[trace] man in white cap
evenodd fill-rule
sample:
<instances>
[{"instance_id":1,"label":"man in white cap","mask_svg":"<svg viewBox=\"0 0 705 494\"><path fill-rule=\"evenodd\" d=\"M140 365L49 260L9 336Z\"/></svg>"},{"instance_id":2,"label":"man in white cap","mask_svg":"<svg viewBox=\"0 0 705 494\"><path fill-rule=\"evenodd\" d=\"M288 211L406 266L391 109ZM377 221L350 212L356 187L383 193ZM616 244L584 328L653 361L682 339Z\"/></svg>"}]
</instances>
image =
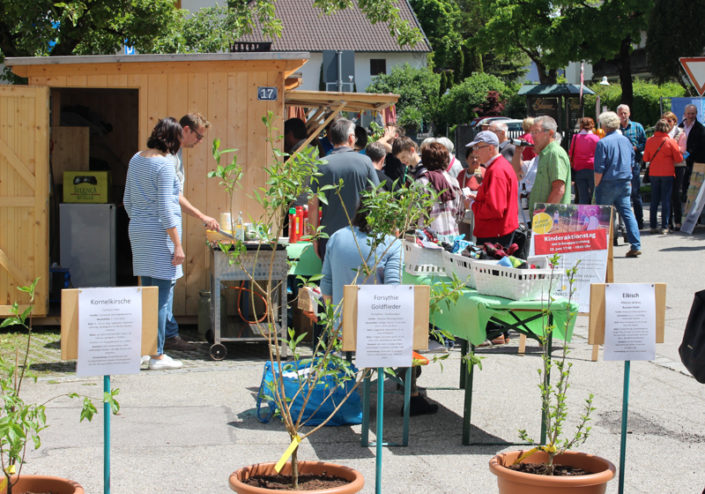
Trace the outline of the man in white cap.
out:
<instances>
[{"instance_id":1,"label":"man in white cap","mask_svg":"<svg viewBox=\"0 0 705 494\"><path fill-rule=\"evenodd\" d=\"M494 244L498 243L505 247L510 245L515 231L518 227L518 182L516 174L512 166L499 152L499 141L495 133L488 131L481 131L475 137L473 141L465 146L473 148L473 153L486 168L482 183L477 191L477 195L472 205L472 209L474 216L474 228L473 233L476 238L476 244L481 245L487 242Z\"/></svg>"}]
</instances>

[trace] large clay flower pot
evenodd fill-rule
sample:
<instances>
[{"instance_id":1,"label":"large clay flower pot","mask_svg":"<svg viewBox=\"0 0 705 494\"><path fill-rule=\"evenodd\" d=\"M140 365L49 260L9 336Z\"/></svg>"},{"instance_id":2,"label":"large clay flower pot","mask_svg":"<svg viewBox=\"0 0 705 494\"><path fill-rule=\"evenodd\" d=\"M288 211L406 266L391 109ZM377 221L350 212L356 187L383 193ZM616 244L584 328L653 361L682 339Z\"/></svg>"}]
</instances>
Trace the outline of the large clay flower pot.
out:
<instances>
[{"instance_id":1,"label":"large clay flower pot","mask_svg":"<svg viewBox=\"0 0 705 494\"><path fill-rule=\"evenodd\" d=\"M523 451L513 451L499 454L492 458L489 463L490 469L498 478L499 494L604 494L607 482L615 476L615 466L607 460L597 456L576 452L568 452L555 456L554 463L578 467L593 473L581 476L550 476L531 474L512 470L506 467L515 461ZM546 461L547 455L543 452L538 452L523 460L522 463L541 463Z\"/></svg>"},{"instance_id":2,"label":"large clay flower pot","mask_svg":"<svg viewBox=\"0 0 705 494\"><path fill-rule=\"evenodd\" d=\"M17 483L13 485L12 490L13 494L24 494L28 492L33 493L42 493L49 492L53 494L84 494L84 490L81 485L74 481L58 477L35 475L24 475L23 473ZM3 488L0 492L0 494L6 494L7 490Z\"/></svg>"},{"instance_id":3,"label":"large clay flower pot","mask_svg":"<svg viewBox=\"0 0 705 494\"><path fill-rule=\"evenodd\" d=\"M229 480L231 489L239 494L270 494L274 492L292 494L354 494L360 492L364 485L364 479L361 473L348 467L331 463L324 462L298 461L300 474L320 474L324 472L332 476L339 477L350 481L349 484L328 489L311 491L289 490L290 491L273 490L247 485L243 481L253 476L262 475L277 475L274 470L275 462L251 465L238 470L231 474ZM283 475L291 475L291 464L287 463L280 472Z\"/></svg>"}]
</instances>

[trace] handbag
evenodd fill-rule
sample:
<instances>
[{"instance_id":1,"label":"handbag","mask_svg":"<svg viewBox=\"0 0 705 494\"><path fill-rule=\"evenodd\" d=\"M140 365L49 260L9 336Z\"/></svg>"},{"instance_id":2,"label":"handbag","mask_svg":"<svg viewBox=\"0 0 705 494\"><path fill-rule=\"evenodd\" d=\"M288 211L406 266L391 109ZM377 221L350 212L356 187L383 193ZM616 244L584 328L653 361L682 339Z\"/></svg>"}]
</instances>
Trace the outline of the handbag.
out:
<instances>
[{"instance_id":1,"label":"handbag","mask_svg":"<svg viewBox=\"0 0 705 494\"><path fill-rule=\"evenodd\" d=\"M651 160L646 168L643 180L644 183L649 183L650 181L649 171L650 169L650 164L654 159L660 150L663 145L666 141L664 138L654 154L651 158Z\"/></svg>"},{"instance_id":2,"label":"handbag","mask_svg":"<svg viewBox=\"0 0 705 494\"><path fill-rule=\"evenodd\" d=\"M326 424L328 426L336 426L362 423L362 407L359 393L355 392L348 394L355 385L356 368L352 364L345 362L331 362L323 369L304 409L304 399L309 390L308 385L302 385L308 374L316 368L316 360L305 359L293 362L282 362L281 367L275 362L269 361L265 363L262 379L257 397L256 411L257 419L266 424L277 412L277 404L274 390L280 375L283 377L285 400L290 403L291 416L296 421L303 408L301 423L310 426L319 425L332 414L339 403L344 402L340 408Z\"/></svg>"},{"instance_id":3,"label":"handbag","mask_svg":"<svg viewBox=\"0 0 705 494\"><path fill-rule=\"evenodd\" d=\"M705 383L705 290L696 292L694 298L684 332L683 339L678 351L682 362L688 370L695 378L699 383Z\"/></svg>"}]
</instances>

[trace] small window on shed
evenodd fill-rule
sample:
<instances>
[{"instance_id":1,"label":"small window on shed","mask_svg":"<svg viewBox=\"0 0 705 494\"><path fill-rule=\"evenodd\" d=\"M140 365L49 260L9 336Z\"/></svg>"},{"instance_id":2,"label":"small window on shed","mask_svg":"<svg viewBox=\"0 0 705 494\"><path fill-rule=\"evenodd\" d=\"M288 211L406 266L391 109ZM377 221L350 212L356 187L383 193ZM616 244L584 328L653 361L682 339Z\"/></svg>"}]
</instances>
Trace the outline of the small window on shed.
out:
<instances>
[{"instance_id":1,"label":"small window on shed","mask_svg":"<svg viewBox=\"0 0 705 494\"><path fill-rule=\"evenodd\" d=\"M386 74L386 59L370 59L370 75L373 76L380 74Z\"/></svg>"}]
</instances>

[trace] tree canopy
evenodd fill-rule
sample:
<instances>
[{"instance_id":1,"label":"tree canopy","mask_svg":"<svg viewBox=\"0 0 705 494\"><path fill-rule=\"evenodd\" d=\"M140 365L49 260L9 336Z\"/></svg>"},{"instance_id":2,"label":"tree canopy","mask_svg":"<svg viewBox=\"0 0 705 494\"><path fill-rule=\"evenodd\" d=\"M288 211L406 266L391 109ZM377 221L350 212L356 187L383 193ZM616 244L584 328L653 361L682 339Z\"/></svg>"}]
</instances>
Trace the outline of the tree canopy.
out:
<instances>
[{"instance_id":1,"label":"tree canopy","mask_svg":"<svg viewBox=\"0 0 705 494\"><path fill-rule=\"evenodd\" d=\"M585 0L578 2L571 0L525 0L518 2L511 0L479 0L490 15L489 19L479 31L474 42L482 50L494 50L501 53L513 49L519 49L529 57L536 65L541 83L551 84L556 82L558 69L566 66L569 62L583 60L593 62L616 59L619 67L623 101L630 103L632 96L631 73L629 58L634 46L641 40L641 33L647 24L654 0Z\"/></svg>"},{"instance_id":2,"label":"tree canopy","mask_svg":"<svg viewBox=\"0 0 705 494\"><path fill-rule=\"evenodd\" d=\"M705 44L705 31L692 26L687 20L701 19L705 18L705 0L656 0L648 25L646 46L649 69L658 82L665 82L671 80L682 80L678 76L682 73L678 58L702 55Z\"/></svg>"},{"instance_id":3,"label":"tree canopy","mask_svg":"<svg viewBox=\"0 0 705 494\"><path fill-rule=\"evenodd\" d=\"M256 18L267 35L274 36L281 34L281 25L275 15L274 0L229 0L227 5L202 9L190 15L186 10L176 9L174 0L66 0L58 2L54 0L0 0L0 60L6 56L28 56L82 54L109 54L118 52L124 44L133 46L141 53L161 53L227 51L234 40L251 31ZM421 39L421 31L400 17L394 0L357 0L356 4L372 23L386 22L390 32L401 45L413 44ZM353 0L311 0L322 12L329 13L353 6Z\"/></svg>"}]
</instances>

